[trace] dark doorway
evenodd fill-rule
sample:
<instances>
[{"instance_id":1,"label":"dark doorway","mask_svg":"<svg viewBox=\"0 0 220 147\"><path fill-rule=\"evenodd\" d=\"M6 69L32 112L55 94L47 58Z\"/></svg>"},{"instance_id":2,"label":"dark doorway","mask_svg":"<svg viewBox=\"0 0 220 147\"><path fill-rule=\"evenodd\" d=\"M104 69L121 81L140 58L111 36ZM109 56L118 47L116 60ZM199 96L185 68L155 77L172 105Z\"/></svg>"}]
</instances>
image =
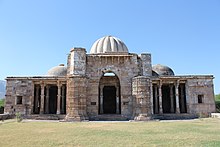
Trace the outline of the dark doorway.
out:
<instances>
[{"instance_id":1,"label":"dark doorway","mask_svg":"<svg viewBox=\"0 0 220 147\"><path fill-rule=\"evenodd\" d=\"M170 104L171 100L170 102L170 90L169 85L163 85L162 88L162 103L163 113L170 113L170 106L171 108Z\"/></svg>"},{"instance_id":2,"label":"dark doorway","mask_svg":"<svg viewBox=\"0 0 220 147\"><path fill-rule=\"evenodd\" d=\"M34 106L33 113L35 114L39 114L40 112L41 97L41 89L40 85L34 85Z\"/></svg>"},{"instance_id":3,"label":"dark doorway","mask_svg":"<svg viewBox=\"0 0 220 147\"><path fill-rule=\"evenodd\" d=\"M180 84L179 87L179 100L180 98L179 102L180 108L180 113L187 113L186 97L186 95L185 84Z\"/></svg>"},{"instance_id":4,"label":"dark doorway","mask_svg":"<svg viewBox=\"0 0 220 147\"><path fill-rule=\"evenodd\" d=\"M153 106L154 114L158 114L159 112L159 95L158 86L155 84L153 84Z\"/></svg>"},{"instance_id":5,"label":"dark doorway","mask_svg":"<svg viewBox=\"0 0 220 147\"><path fill-rule=\"evenodd\" d=\"M176 104L175 95L175 87L172 85L163 85L162 88L162 101L163 113L175 113ZM172 105L171 103L172 100Z\"/></svg>"},{"instance_id":6,"label":"dark doorway","mask_svg":"<svg viewBox=\"0 0 220 147\"><path fill-rule=\"evenodd\" d=\"M58 90L57 86L51 86L49 90L49 114L56 114L57 108L57 98Z\"/></svg>"},{"instance_id":7,"label":"dark doorway","mask_svg":"<svg viewBox=\"0 0 220 147\"><path fill-rule=\"evenodd\" d=\"M104 86L103 91L103 106L104 114L116 114L116 87L114 86Z\"/></svg>"},{"instance_id":8,"label":"dark doorway","mask_svg":"<svg viewBox=\"0 0 220 147\"><path fill-rule=\"evenodd\" d=\"M61 89L62 89L61 92L61 106L60 104L61 108L61 114L66 114L66 85L63 85Z\"/></svg>"}]
</instances>

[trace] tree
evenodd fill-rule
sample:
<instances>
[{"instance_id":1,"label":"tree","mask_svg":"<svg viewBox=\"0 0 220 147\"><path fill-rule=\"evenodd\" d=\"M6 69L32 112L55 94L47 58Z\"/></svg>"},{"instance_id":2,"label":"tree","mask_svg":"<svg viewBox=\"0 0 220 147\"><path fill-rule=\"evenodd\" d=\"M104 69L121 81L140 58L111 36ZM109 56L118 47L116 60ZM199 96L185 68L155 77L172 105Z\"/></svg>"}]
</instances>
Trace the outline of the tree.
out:
<instances>
[{"instance_id":1,"label":"tree","mask_svg":"<svg viewBox=\"0 0 220 147\"><path fill-rule=\"evenodd\" d=\"M216 94L218 95L215 95L215 99L216 107L216 112L219 112L220 114L220 94Z\"/></svg>"}]
</instances>

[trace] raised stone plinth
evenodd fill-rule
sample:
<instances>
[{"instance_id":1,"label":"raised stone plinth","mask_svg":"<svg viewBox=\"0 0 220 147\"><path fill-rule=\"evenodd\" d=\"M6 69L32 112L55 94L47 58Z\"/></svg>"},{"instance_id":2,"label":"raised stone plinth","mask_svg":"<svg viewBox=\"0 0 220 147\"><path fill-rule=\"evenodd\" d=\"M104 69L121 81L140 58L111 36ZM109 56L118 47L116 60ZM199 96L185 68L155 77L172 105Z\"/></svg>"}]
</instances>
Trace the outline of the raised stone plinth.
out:
<instances>
[{"instance_id":1,"label":"raised stone plinth","mask_svg":"<svg viewBox=\"0 0 220 147\"><path fill-rule=\"evenodd\" d=\"M80 121L84 121L88 120L88 117L78 115L78 116L71 117L67 115L64 120L64 121L71 122Z\"/></svg>"},{"instance_id":2,"label":"raised stone plinth","mask_svg":"<svg viewBox=\"0 0 220 147\"><path fill-rule=\"evenodd\" d=\"M136 121L147 121L151 120L151 116L148 114L140 114L133 119Z\"/></svg>"},{"instance_id":3,"label":"raised stone plinth","mask_svg":"<svg viewBox=\"0 0 220 147\"><path fill-rule=\"evenodd\" d=\"M214 118L220 118L220 113L211 113L211 117Z\"/></svg>"}]
</instances>

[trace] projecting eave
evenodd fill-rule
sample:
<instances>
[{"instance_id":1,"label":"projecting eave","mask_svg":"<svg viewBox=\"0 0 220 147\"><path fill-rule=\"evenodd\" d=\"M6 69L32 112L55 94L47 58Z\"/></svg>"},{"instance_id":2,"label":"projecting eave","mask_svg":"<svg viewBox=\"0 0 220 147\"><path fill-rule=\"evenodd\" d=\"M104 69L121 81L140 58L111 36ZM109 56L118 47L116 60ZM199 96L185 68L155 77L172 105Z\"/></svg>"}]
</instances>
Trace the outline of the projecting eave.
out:
<instances>
[{"instance_id":1,"label":"projecting eave","mask_svg":"<svg viewBox=\"0 0 220 147\"><path fill-rule=\"evenodd\" d=\"M14 76L16 77L10 76L12 77L7 77L6 80L62 80L60 79L65 80L66 80L66 76L38 76L24 77L20 77Z\"/></svg>"},{"instance_id":2,"label":"projecting eave","mask_svg":"<svg viewBox=\"0 0 220 147\"><path fill-rule=\"evenodd\" d=\"M128 54L129 53L123 52L110 52L108 53L98 53L86 54L89 56L132 56Z\"/></svg>"},{"instance_id":3,"label":"projecting eave","mask_svg":"<svg viewBox=\"0 0 220 147\"><path fill-rule=\"evenodd\" d=\"M214 76L212 75L185 75L181 76L154 76L156 77L152 76L152 80L160 80L158 79L163 80L163 79L166 80L179 80L177 79L181 80L194 79L214 79Z\"/></svg>"}]
</instances>

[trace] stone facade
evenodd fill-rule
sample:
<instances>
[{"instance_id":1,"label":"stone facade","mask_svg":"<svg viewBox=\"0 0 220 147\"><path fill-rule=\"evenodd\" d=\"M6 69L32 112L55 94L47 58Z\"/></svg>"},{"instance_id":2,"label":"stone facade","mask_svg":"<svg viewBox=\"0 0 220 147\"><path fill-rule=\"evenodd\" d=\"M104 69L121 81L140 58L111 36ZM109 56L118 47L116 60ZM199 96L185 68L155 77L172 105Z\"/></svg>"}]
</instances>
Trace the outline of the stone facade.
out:
<instances>
[{"instance_id":1,"label":"stone facade","mask_svg":"<svg viewBox=\"0 0 220 147\"><path fill-rule=\"evenodd\" d=\"M106 36L96 41L93 45L90 53L86 54L86 49L82 48L72 48L67 60L67 68L62 64L48 71L48 75L35 77L7 77L6 99L5 108L5 113L13 114L19 112L26 116L37 114L45 115L49 114L60 115L64 115L66 121L72 121L91 120L95 117L110 115L112 118L120 116L129 119L133 119L143 121L151 119L155 115L172 114L177 115L207 113L215 112L215 108L213 86L213 75L175 76L173 70L167 66L159 65L152 66L151 61L151 54L147 53L139 55L133 53L129 53L125 44L120 40L111 36Z\"/></svg>"}]
</instances>

